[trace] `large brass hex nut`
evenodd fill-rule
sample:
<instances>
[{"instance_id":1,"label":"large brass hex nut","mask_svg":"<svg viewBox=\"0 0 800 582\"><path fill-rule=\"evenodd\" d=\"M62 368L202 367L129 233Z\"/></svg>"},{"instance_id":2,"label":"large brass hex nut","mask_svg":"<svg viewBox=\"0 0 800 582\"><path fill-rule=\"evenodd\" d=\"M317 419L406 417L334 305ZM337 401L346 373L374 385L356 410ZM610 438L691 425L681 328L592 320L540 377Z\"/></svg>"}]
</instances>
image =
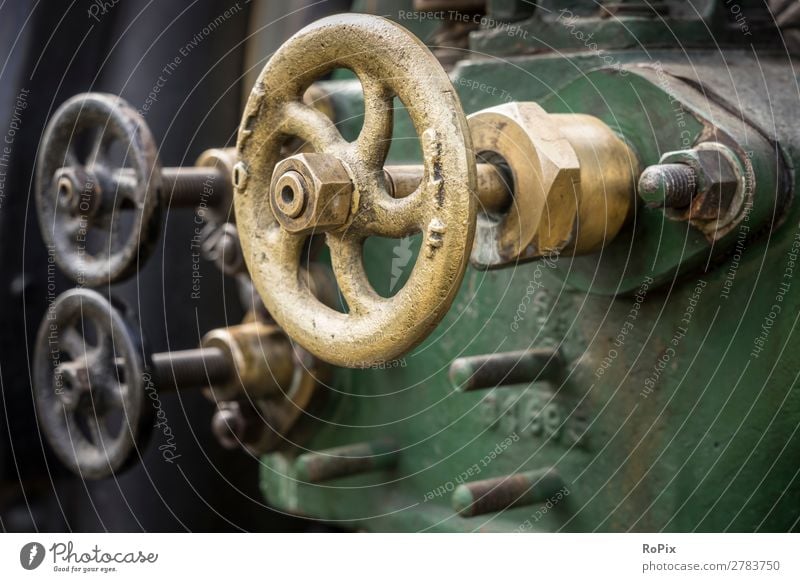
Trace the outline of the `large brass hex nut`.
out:
<instances>
[{"instance_id":1,"label":"large brass hex nut","mask_svg":"<svg viewBox=\"0 0 800 582\"><path fill-rule=\"evenodd\" d=\"M275 167L270 187L270 205L275 216L284 229L294 234L306 234L326 232L343 226L349 217L353 191L353 184L343 164L335 156L316 153L302 153L282 160Z\"/></svg>"},{"instance_id":2,"label":"large brass hex nut","mask_svg":"<svg viewBox=\"0 0 800 582\"><path fill-rule=\"evenodd\" d=\"M538 104L531 102L514 102L484 110L469 116L468 120L474 148L478 156L490 162L505 161L513 177L513 201L505 213L479 212L476 239L472 255L472 263L482 267L501 266L511 261L543 256L552 251L560 250L570 242L577 218L578 201L573 186L580 182L580 163L572 147L548 114Z\"/></svg>"},{"instance_id":3,"label":"large brass hex nut","mask_svg":"<svg viewBox=\"0 0 800 582\"><path fill-rule=\"evenodd\" d=\"M493 268L552 255L567 254L581 255L597 251L616 236L629 215L634 197L634 177L638 163L631 149L599 119L587 115L567 114L549 114L534 102L513 102L478 112L468 117L474 148L479 158L495 163L504 162L510 170L513 180L512 204L505 212L485 211L479 214L476 240L471 259L476 267Z\"/></svg>"}]
</instances>

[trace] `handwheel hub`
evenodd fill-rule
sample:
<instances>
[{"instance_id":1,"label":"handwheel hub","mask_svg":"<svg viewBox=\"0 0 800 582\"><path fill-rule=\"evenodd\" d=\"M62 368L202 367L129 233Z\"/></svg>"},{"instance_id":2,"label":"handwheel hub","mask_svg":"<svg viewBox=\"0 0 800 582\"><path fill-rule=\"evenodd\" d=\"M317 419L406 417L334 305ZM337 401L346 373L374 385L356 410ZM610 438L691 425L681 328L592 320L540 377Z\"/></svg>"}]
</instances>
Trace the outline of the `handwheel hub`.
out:
<instances>
[{"instance_id":1,"label":"handwheel hub","mask_svg":"<svg viewBox=\"0 0 800 582\"><path fill-rule=\"evenodd\" d=\"M339 228L345 224L350 214L353 190L353 184L342 162L332 155L311 153L293 156L282 161L276 165L270 188L270 200L273 212L280 225L287 231L294 234L319 234Z\"/></svg>"}]
</instances>

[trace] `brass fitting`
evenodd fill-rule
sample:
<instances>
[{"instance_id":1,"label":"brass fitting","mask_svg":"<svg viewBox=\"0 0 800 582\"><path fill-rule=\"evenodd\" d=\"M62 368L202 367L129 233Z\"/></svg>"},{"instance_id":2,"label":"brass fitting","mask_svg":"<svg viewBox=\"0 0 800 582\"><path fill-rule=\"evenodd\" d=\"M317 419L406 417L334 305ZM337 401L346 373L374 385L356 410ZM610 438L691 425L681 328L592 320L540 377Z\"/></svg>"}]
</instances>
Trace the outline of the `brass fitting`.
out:
<instances>
[{"instance_id":1,"label":"brass fitting","mask_svg":"<svg viewBox=\"0 0 800 582\"><path fill-rule=\"evenodd\" d=\"M206 196L204 188L205 184L201 183L199 191L201 192L200 202L207 202L203 207L203 212L207 222L222 224L234 220L232 209L233 201L233 168L237 160L235 148L211 148L202 152L195 163L195 168L212 169L219 173L219 180L213 181L213 199L204 200Z\"/></svg>"},{"instance_id":2,"label":"brass fitting","mask_svg":"<svg viewBox=\"0 0 800 582\"><path fill-rule=\"evenodd\" d=\"M268 398L285 394L291 386L294 375L294 358L292 345L285 333L277 326L256 321L213 330L203 337L201 348L218 348L223 352L235 371L228 382L210 387L211 395L215 401L227 401L245 397L251 399Z\"/></svg>"},{"instance_id":3,"label":"brass fitting","mask_svg":"<svg viewBox=\"0 0 800 582\"><path fill-rule=\"evenodd\" d=\"M638 161L632 150L601 121L593 116L574 114L549 114L534 102L514 102L477 112L469 117L469 125L475 151L479 158L491 162L505 162L513 178L513 200L505 212L480 211L478 217L478 228L471 258L473 265L482 268L494 268L555 254L581 255L598 251L611 241L621 229L632 209L634 197L634 177L637 173Z\"/></svg>"},{"instance_id":4,"label":"brass fitting","mask_svg":"<svg viewBox=\"0 0 800 582\"><path fill-rule=\"evenodd\" d=\"M58 168L53 179L55 183L58 195L59 203L68 208L70 212L81 216L85 219L94 217L102 205L103 188L97 175L90 170L78 166Z\"/></svg>"},{"instance_id":5,"label":"brass fitting","mask_svg":"<svg viewBox=\"0 0 800 582\"><path fill-rule=\"evenodd\" d=\"M353 189L353 184L344 166L335 156L316 153L303 153L284 159L276 165L270 187L270 202L273 212L280 223L287 231L298 235L324 232L338 228L344 225L350 213Z\"/></svg>"}]
</instances>

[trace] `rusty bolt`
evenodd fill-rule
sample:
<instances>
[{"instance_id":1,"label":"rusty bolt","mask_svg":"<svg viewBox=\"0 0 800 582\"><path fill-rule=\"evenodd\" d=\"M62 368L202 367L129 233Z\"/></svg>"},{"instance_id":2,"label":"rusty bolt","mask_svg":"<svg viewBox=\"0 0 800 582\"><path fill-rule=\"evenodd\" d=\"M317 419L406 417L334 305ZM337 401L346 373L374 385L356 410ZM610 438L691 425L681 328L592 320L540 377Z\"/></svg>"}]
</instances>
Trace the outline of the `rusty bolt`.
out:
<instances>
[{"instance_id":1,"label":"rusty bolt","mask_svg":"<svg viewBox=\"0 0 800 582\"><path fill-rule=\"evenodd\" d=\"M280 224L288 231L295 234L306 234L324 232L338 228L345 224L349 215L353 190L353 185L343 164L336 157L326 154L306 153L292 156L283 160L276 165L270 187L270 201L273 212Z\"/></svg>"},{"instance_id":2,"label":"rusty bolt","mask_svg":"<svg viewBox=\"0 0 800 582\"><path fill-rule=\"evenodd\" d=\"M728 148L721 144L708 142L691 149L668 152L661 157L659 164L646 168L639 179L639 195L650 205L661 205L667 208L685 209L685 216L676 216L676 218L689 218L695 221L717 220L726 213L734 199L740 184L739 176L733 163L738 157Z\"/></svg>"},{"instance_id":3,"label":"rusty bolt","mask_svg":"<svg viewBox=\"0 0 800 582\"><path fill-rule=\"evenodd\" d=\"M308 189L306 183L301 174L293 170L289 170L282 174L278 179L275 185L275 203L283 214L290 218L297 218L305 209L308 198Z\"/></svg>"},{"instance_id":4,"label":"rusty bolt","mask_svg":"<svg viewBox=\"0 0 800 582\"><path fill-rule=\"evenodd\" d=\"M651 207L683 208L689 205L697 190L697 177L693 168L685 164L671 163L673 164L659 164L646 168L639 178L638 187L639 196Z\"/></svg>"}]
</instances>

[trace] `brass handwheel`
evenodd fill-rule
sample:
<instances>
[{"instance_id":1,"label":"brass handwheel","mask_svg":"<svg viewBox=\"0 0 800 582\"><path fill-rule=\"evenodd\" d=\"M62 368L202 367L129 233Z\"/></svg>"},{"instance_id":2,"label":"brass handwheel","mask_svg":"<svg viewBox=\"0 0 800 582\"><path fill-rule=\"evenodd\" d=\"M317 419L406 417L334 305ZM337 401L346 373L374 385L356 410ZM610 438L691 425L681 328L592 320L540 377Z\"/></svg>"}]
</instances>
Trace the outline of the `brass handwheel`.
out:
<instances>
[{"instance_id":1,"label":"brass handwheel","mask_svg":"<svg viewBox=\"0 0 800 582\"><path fill-rule=\"evenodd\" d=\"M306 27L284 44L263 69L247 104L237 139L240 161L234 172L236 217L245 258L255 285L270 313L289 335L321 359L341 366L364 367L400 356L423 340L447 312L461 283L472 246L476 220L475 189L475 160L464 114L447 74L429 50L405 28L379 17L352 14L326 18ZM354 142L347 142L327 117L301 102L305 90L312 82L336 68L350 68L358 77L364 90L365 116L362 132ZM362 246L369 235L399 238L422 232L422 249L406 285L392 298L381 297L369 283L362 259ZM401 199L391 198L382 170L392 137L394 96L406 106L420 139L424 162L422 182L411 195ZM310 234L324 231L337 281L348 308L344 314L317 301L300 273L303 243ZM280 161L280 145L293 136L302 139L316 151Z\"/></svg>"}]
</instances>

